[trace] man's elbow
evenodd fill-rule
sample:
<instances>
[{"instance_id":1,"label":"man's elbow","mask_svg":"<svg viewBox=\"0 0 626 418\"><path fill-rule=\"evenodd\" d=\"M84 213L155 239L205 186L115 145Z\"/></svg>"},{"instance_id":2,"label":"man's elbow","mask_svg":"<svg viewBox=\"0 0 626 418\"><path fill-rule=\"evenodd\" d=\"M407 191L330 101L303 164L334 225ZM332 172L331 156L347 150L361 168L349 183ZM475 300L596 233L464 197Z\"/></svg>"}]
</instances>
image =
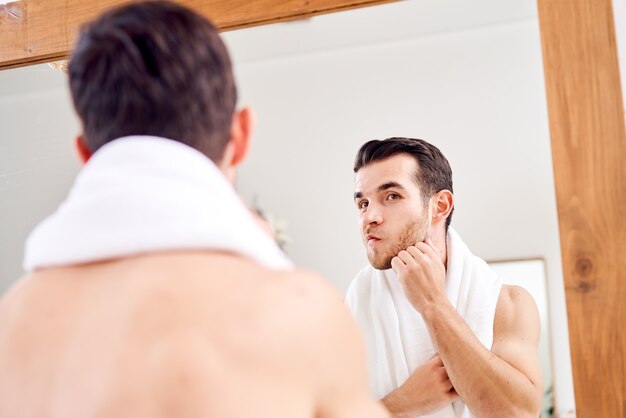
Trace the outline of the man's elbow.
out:
<instances>
[{"instance_id":1,"label":"man's elbow","mask_svg":"<svg viewBox=\"0 0 626 418\"><path fill-rule=\"evenodd\" d=\"M526 407L522 408L522 407L513 408L506 417L517 418L536 418L540 416L540 412L541 408L540 405L535 407ZM503 415L499 414L495 414L494 417L503 417Z\"/></svg>"},{"instance_id":2,"label":"man's elbow","mask_svg":"<svg viewBox=\"0 0 626 418\"><path fill-rule=\"evenodd\" d=\"M482 413L474 414L478 417L483 418L536 418L540 416L541 404L541 399L530 399L526 402L520 403L510 403L506 405L493 406Z\"/></svg>"},{"instance_id":3,"label":"man's elbow","mask_svg":"<svg viewBox=\"0 0 626 418\"><path fill-rule=\"evenodd\" d=\"M540 409L538 408L535 410L531 410L523 408L511 408L505 410L501 409L490 411L483 414L476 414L477 417L484 418L536 418L540 416Z\"/></svg>"}]
</instances>

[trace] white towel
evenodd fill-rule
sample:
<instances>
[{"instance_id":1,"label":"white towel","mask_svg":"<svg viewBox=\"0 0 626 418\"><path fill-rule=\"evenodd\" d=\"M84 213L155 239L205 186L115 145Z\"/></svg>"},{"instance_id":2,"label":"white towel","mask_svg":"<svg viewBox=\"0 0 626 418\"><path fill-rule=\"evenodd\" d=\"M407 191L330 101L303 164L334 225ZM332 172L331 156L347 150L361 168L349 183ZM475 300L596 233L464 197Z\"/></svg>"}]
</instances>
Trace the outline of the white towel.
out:
<instances>
[{"instance_id":1,"label":"white towel","mask_svg":"<svg viewBox=\"0 0 626 418\"><path fill-rule=\"evenodd\" d=\"M198 151L179 142L163 138L146 136L134 136L117 139L105 145L95 153L79 173L68 197L53 214L38 225L27 239L23 267L28 271L46 267L84 263L158 251L203 249L231 252L244 256L270 268L291 269L292 264L268 234L259 226L223 174L212 161Z\"/></svg>"},{"instance_id":2,"label":"white towel","mask_svg":"<svg viewBox=\"0 0 626 418\"><path fill-rule=\"evenodd\" d=\"M428 360L435 352L433 344L423 319L406 298L394 270L377 270L369 266L359 272L346 293L346 303L362 329L367 344L370 386L375 397L382 398L405 382L413 371ZM455 231L450 227L447 238L448 262L445 286L445 291L451 303L483 345L490 350L492 344L494 315L502 283L496 273L481 259L473 255ZM438 412L427 416L433 418L469 418L473 415L459 398Z\"/></svg>"}]
</instances>

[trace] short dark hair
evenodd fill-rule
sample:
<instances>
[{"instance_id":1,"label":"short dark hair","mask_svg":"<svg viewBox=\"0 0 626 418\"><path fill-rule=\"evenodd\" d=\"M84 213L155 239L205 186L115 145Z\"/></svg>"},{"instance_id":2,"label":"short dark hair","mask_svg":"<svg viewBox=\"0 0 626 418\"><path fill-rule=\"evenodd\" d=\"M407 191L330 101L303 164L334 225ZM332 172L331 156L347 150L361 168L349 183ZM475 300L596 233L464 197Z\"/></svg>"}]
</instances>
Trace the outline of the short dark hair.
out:
<instances>
[{"instance_id":1,"label":"short dark hair","mask_svg":"<svg viewBox=\"0 0 626 418\"><path fill-rule=\"evenodd\" d=\"M205 18L185 7L167 1L147 1L122 6L107 12L83 27L69 64L69 84L75 108L82 122L86 143L92 153L108 142L128 135L155 135L179 141L198 150L216 162L221 160L228 140L237 98L236 88L229 55L215 27Z\"/></svg>"},{"instance_id":2,"label":"short dark hair","mask_svg":"<svg viewBox=\"0 0 626 418\"><path fill-rule=\"evenodd\" d=\"M453 193L452 172L449 162L437 147L421 139L398 137L393 137L382 140L371 140L362 145L357 154L354 165L354 173L358 172L361 168L375 162L380 161L399 154L407 154L413 157L417 163L416 183L420 188L425 201L441 190L448 190ZM450 224L454 207L446 220L446 231Z\"/></svg>"}]
</instances>

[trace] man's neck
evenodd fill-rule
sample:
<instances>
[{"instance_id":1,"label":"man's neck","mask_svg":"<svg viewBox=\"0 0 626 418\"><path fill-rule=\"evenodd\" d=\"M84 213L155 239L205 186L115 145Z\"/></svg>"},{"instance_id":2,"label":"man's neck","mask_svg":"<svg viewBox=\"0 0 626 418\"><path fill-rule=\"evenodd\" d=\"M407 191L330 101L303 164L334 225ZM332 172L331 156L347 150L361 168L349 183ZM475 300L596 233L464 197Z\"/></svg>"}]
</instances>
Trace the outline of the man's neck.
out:
<instances>
[{"instance_id":1,"label":"man's neck","mask_svg":"<svg viewBox=\"0 0 626 418\"><path fill-rule=\"evenodd\" d=\"M432 231L434 232L431 237L431 239L436 249L436 251L447 270L447 232L443 229L439 231Z\"/></svg>"}]
</instances>

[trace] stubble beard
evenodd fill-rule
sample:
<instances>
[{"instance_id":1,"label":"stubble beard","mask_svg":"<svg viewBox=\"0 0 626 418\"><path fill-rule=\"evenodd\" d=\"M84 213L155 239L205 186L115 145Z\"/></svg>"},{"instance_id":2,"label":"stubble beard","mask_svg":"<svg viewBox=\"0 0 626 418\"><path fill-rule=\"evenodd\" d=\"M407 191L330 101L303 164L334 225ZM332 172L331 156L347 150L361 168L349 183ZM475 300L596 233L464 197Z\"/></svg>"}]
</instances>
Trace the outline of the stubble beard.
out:
<instances>
[{"instance_id":1,"label":"stubble beard","mask_svg":"<svg viewBox=\"0 0 626 418\"><path fill-rule=\"evenodd\" d=\"M405 250L409 247L414 245L419 242L422 242L430 236L430 223L426 220L421 220L409 224L404 227L399 236L397 241L388 249L382 249L379 251L368 248L367 255L369 262L375 269L382 270L391 269L391 261L400 251Z\"/></svg>"}]
</instances>

